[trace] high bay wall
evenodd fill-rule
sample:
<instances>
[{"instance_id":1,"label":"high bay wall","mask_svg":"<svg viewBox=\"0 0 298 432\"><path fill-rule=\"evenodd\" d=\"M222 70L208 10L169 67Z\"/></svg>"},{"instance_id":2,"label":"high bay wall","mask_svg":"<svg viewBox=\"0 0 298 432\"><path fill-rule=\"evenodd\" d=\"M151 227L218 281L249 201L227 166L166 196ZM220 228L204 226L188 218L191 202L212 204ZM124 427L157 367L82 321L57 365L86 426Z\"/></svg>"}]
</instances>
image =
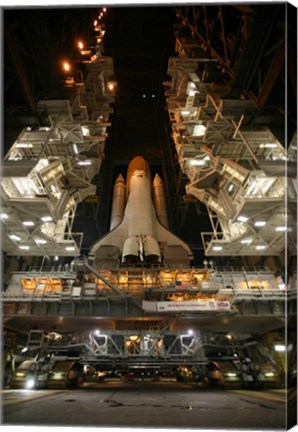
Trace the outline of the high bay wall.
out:
<instances>
[{"instance_id":1,"label":"high bay wall","mask_svg":"<svg viewBox=\"0 0 298 432\"><path fill-rule=\"evenodd\" d=\"M258 111L258 103L245 95L225 96L226 89L219 85L226 80L220 57L195 32L185 34L184 25L190 28L185 17L184 23L177 26L175 36L176 56L169 59L168 70L169 79L163 82L174 150L179 169L179 176L186 181L184 200L190 198L205 204L213 231L203 233L195 223L192 227L193 237L201 236L205 256L214 258L241 257L244 267L220 266L206 259L199 268L191 267L174 252L172 260L165 258L166 242L160 240L150 263L142 259L146 252L145 236L136 234L128 253L121 261L119 253L109 256L104 248L94 262L91 257L80 257L82 232L72 232L78 204L87 199L98 198L93 180L102 168L108 127L113 126L110 120L116 89L112 58L102 56L99 46L105 30L96 24L98 35L95 53L85 61L86 75L66 76L65 83L71 94L69 100L41 100L36 107L46 123L37 128L25 127L3 160L1 223L3 227L3 251L16 262L25 261L23 271L11 272L12 264L7 270L6 285L2 295L7 346L22 356L25 351L29 357L38 354L44 360L78 361L85 366L92 363L98 370L114 360L113 367L153 368L171 364L176 369L184 365L210 364L216 351L237 359L239 365L247 355L253 356L254 361L269 361L276 368L275 347L295 346L296 282L296 268L289 272L274 257L280 257L285 265L296 253L296 134L286 147L268 126L250 123L251 114ZM249 256L266 262L266 268L251 268L244 263ZM290 365L284 364L280 371L281 377L288 372ZM148 173L138 168L137 175L141 177ZM113 266L108 265L108 258L113 259ZM15 343L9 338L16 333ZM285 335L286 322L290 331ZM35 259L38 265L30 267ZM67 258L66 264L58 260ZM270 265L270 259L278 265ZM198 13L194 18L201 21Z\"/></svg>"}]
</instances>

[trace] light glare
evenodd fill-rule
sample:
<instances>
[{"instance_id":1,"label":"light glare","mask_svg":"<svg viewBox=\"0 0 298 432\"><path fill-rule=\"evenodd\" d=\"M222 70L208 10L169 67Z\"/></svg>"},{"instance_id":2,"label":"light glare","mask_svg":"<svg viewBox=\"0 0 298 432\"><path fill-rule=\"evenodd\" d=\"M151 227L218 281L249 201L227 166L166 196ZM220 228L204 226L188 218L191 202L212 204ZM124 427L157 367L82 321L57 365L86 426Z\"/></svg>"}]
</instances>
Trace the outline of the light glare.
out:
<instances>
[{"instance_id":1,"label":"light glare","mask_svg":"<svg viewBox=\"0 0 298 432\"><path fill-rule=\"evenodd\" d=\"M249 219L245 216L240 216L236 219L240 222L247 222L248 220Z\"/></svg>"},{"instance_id":2,"label":"light glare","mask_svg":"<svg viewBox=\"0 0 298 432\"><path fill-rule=\"evenodd\" d=\"M21 238L13 234L9 236L12 240L20 241L21 239Z\"/></svg>"},{"instance_id":3,"label":"light glare","mask_svg":"<svg viewBox=\"0 0 298 432\"><path fill-rule=\"evenodd\" d=\"M71 68L69 63L66 61L64 62L63 63L63 69L65 72L69 72Z\"/></svg>"},{"instance_id":4,"label":"light glare","mask_svg":"<svg viewBox=\"0 0 298 432\"><path fill-rule=\"evenodd\" d=\"M41 217L41 220L44 222L48 222L52 221L52 217L50 216L43 216L45 217Z\"/></svg>"},{"instance_id":5,"label":"light glare","mask_svg":"<svg viewBox=\"0 0 298 432\"><path fill-rule=\"evenodd\" d=\"M276 344L274 347L275 351L278 352L285 352L285 345L281 344Z\"/></svg>"}]
</instances>

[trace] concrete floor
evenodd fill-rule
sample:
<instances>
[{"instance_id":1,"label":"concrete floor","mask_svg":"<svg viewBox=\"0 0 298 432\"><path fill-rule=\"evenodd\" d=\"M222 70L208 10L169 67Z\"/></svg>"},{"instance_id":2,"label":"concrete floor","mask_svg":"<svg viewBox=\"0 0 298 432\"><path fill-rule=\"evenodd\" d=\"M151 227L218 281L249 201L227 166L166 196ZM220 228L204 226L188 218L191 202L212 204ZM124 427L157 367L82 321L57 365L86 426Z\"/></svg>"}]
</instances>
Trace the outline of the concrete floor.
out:
<instances>
[{"instance_id":1,"label":"concrete floor","mask_svg":"<svg viewBox=\"0 0 298 432\"><path fill-rule=\"evenodd\" d=\"M186 429L268 429L273 430L286 429L285 412L285 397L284 392L277 390L258 391L238 390L204 389L190 383L177 383L173 382L165 383L140 382L124 383L118 381L100 384L95 388L59 390L3 390L2 395L2 425L41 425L113 427L153 428Z\"/></svg>"}]
</instances>

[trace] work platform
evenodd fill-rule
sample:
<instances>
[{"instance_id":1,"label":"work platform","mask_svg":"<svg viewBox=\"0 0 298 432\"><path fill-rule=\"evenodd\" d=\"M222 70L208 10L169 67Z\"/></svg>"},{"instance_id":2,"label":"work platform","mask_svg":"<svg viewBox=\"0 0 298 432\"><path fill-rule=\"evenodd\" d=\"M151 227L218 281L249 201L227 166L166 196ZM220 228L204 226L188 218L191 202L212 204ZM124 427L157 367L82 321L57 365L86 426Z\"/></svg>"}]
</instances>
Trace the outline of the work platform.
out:
<instances>
[{"instance_id":1,"label":"work platform","mask_svg":"<svg viewBox=\"0 0 298 432\"><path fill-rule=\"evenodd\" d=\"M222 316L244 318L250 316L285 318L286 314L290 315L295 313L296 301L295 278L286 286L280 277L275 277L273 272L254 269L249 270L229 268L216 269L178 268L135 268L103 269L95 270L86 260L65 269L38 269L14 273L7 289L2 295L4 318L7 323L14 317L49 318L60 317L64 319L75 317L80 318L86 317L116 320L123 319L129 320L140 319L158 321L170 316L185 316L199 318Z\"/></svg>"}]
</instances>

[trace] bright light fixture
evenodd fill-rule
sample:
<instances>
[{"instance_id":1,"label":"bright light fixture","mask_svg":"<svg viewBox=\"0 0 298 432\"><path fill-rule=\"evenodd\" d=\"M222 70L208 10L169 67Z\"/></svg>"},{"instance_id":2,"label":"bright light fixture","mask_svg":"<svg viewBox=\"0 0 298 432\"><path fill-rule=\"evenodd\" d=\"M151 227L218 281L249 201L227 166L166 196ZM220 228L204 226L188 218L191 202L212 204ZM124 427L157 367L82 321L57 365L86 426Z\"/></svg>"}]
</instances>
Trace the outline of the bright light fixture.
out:
<instances>
[{"instance_id":1,"label":"bright light fixture","mask_svg":"<svg viewBox=\"0 0 298 432\"><path fill-rule=\"evenodd\" d=\"M256 250L262 250L266 249L266 246L264 245L257 245L256 248Z\"/></svg>"},{"instance_id":2,"label":"bright light fixture","mask_svg":"<svg viewBox=\"0 0 298 432\"><path fill-rule=\"evenodd\" d=\"M195 83L191 82L188 82L187 88L187 92L188 96L192 97L195 96L196 90L197 90L196 87Z\"/></svg>"},{"instance_id":3,"label":"bright light fixture","mask_svg":"<svg viewBox=\"0 0 298 432\"><path fill-rule=\"evenodd\" d=\"M240 216L236 219L240 222L247 222L248 220L249 219L245 216Z\"/></svg>"},{"instance_id":4,"label":"bright light fixture","mask_svg":"<svg viewBox=\"0 0 298 432\"><path fill-rule=\"evenodd\" d=\"M231 192L233 190L234 186L235 185L231 183L228 188L228 192Z\"/></svg>"},{"instance_id":5,"label":"bright light fixture","mask_svg":"<svg viewBox=\"0 0 298 432\"><path fill-rule=\"evenodd\" d=\"M42 239L37 239L34 241L38 244L45 244L48 242L46 240Z\"/></svg>"},{"instance_id":6,"label":"bright light fixture","mask_svg":"<svg viewBox=\"0 0 298 432\"><path fill-rule=\"evenodd\" d=\"M33 221L23 221L23 225L26 226L34 226L35 225Z\"/></svg>"},{"instance_id":7,"label":"bright light fixture","mask_svg":"<svg viewBox=\"0 0 298 432\"><path fill-rule=\"evenodd\" d=\"M89 166L93 163L89 160L84 160L86 161L78 161L77 164L81 166Z\"/></svg>"},{"instance_id":8,"label":"bright light fixture","mask_svg":"<svg viewBox=\"0 0 298 432\"><path fill-rule=\"evenodd\" d=\"M1 213L0 216L1 219L8 219L8 214L5 213Z\"/></svg>"},{"instance_id":9,"label":"bright light fixture","mask_svg":"<svg viewBox=\"0 0 298 432\"><path fill-rule=\"evenodd\" d=\"M75 154L78 154L78 148L76 144L73 144L73 149Z\"/></svg>"},{"instance_id":10,"label":"bright light fixture","mask_svg":"<svg viewBox=\"0 0 298 432\"><path fill-rule=\"evenodd\" d=\"M203 124L199 124L195 126L194 125L193 134L191 135L196 136L202 136L204 135L206 130L206 126L202 125Z\"/></svg>"},{"instance_id":11,"label":"bright light fixture","mask_svg":"<svg viewBox=\"0 0 298 432\"><path fill-rule=\"evenodd\" d=\"M91 55L91 50L82 50L80 51L81 55L87 55L85 56ZM97 41L98 45L99 43L100 45L101 39L98 38Z\"/></svg>"},{"instance_id":12,"label":"bright light fixture","mask_svg":"<svg viewBox=\"0 0 298 432\"><path fill-rule=\"evenodd\" d=\"M12 240L20 241L21 239L21 238L13 234L9 236Z\"/></svg>"},{"instance_id":13,"label":"bright light fixture","mask_svg":"<svg viewBox=\"0 0 298 432\"><path fill-rule=\"evenodd\" d=\"M258 147L263 148L276 148L277 146L277 144L275 143L266 143L264 144L260 144L260 146Z\"/></svg>"},{"instance_id":14,"label":"bright light fixture","mask_svg":"<svg viewBox=\"0 0 298 432\"><path fill-rule=\"evenodd\" d=\"M181 114L186 116L190 114L190 112L188 111L182 111Z\"/></svg>"},{"instance_id":15,"label":"bright light fixture","mask_svg":"<svg viewBox=\"0 0 298 432\"><path fill-rule=\"evenodd\" d=\"M285 352L286 348L285 345L281 344L278 344L274 345L274 347L275 351L280 352Z\"/></svg>"},{"instance_id":16,"label":"bright light fixture","mask_svg":"<svg viewBox=\"0 0 298 432\"><path fill-rule=\"evenodd\" d=\"M74 251L75 249L75 247L71 246L67 247L64 249L67 251Z\"/></svg>"},{"instance_id":17,"label":"bright light fixture","mask_svg":"<svg viewBox=\"0 0 298 432\"><path fill-rule=\"evenodd\" d=\"M250 244L252 241L252 239L249 238L241 240L241 244Z\"/></svg>"},{"instance_id":18,"label":"bright light fixture","mask_svg":"<svg viewBox=\"0 0 298 432\"><path fill-rule=\"evenodd\" d=\"M70 64L66 61L64 62L63 63L63 69L65 72L69 72L70 70Z\"/></svg>"},{"instance_id":19,"label":"bright light fixture","mask_svg":"<svg viewBox=\"0 0 298 432\"><path fill-rule=\"evenodd\" d=\"M221 251L223 249L222 246L213 246L212 250L213 249L215 251Z\"/></svg>"},{"instance_id":20,"label":"bright light fixture","mask_svg":"<svg viewBox=\"0 0 298 432\"><path fill-rule=\"evenodd\" d=\"M276 227L275 231L280 232L282 232L287 231L287 227L285 226L280 226Z\"/></svg>"},{"instance_id":21,"label":"bright light fixture","mask_svg":"<svg viewBox=\"0 0 298 432\"><path fill-rule=\"evenodd\" d=\"M254 225L256 227L262 227L266 225L266 221L256 221Z\"/></svg>"},{"instance_id":22,"label":"bright light fixture","mask_svg":"<svg viewBox=\"0 0 298 432\"><path fill-rule=\"evenodd\" d=\"M85 126L83 126L81 127L83 136L88 136L90 135L90 131L89 127Z\"/></svg>"},{"instance_id":23,"label":"bright light fixture","mask_svg":"<svg viewBox=\"0 0 298 432\"><path fill-rule=\"evenodd\" d=\"M42 219L41 220L44 222L49 222L53 220L51 216L45 216L40 218Z\"/></svg>"},{"instance_id":24,"label":"bright light fixture","mask_svg":"<svg viewBox=\"0 0 298 432\"><path fill-rule=\"evenodd\" d=\"M115 82L111 81L108 83L108 88L111 92L112 91L115 89Z\"/></svg>"},{"instance_id":25,"label":"bright light fixture","mask_svg":"<svg viewBox=\"0 0 298 432\"><path fill-rule=\"evenodd\" d=\"M194 166L203 166L205 163L205 161L201 159L202 160L198 159L189 159L188 162L189 160L189 165Z\"/></svg>"},{"instance_id":26,"label":"bright light fixture","mask_svg":"<svg viewBox=\"0 0 298 432\"><path fill-rule=\"evenodd\" d=\"M30 143L17 143L16 146L16 148L31 148L34 146Z\"/></svg>"},{"instance_id":27,"label":"bright light fixture","mask_svg":"<svg viewBox=\"0 0 298 432\"><path fill-rule=\"evenodd\" d=\"M36 382L32 379L31 379L27 381L26 386L27 389L32 389L34 387L35 383Z\"/></svg>"},{"instance_id":28,"label":"bright light fixture","mask_svg":"<svg viewBox=\"0 0 298 432\"><path fill-rule=\"evenodd\" d=\"M23 245L19 246L19 249L24 250L29 250L30 248L30 247L26 245Z\"/></svg>"}]
</instances>

